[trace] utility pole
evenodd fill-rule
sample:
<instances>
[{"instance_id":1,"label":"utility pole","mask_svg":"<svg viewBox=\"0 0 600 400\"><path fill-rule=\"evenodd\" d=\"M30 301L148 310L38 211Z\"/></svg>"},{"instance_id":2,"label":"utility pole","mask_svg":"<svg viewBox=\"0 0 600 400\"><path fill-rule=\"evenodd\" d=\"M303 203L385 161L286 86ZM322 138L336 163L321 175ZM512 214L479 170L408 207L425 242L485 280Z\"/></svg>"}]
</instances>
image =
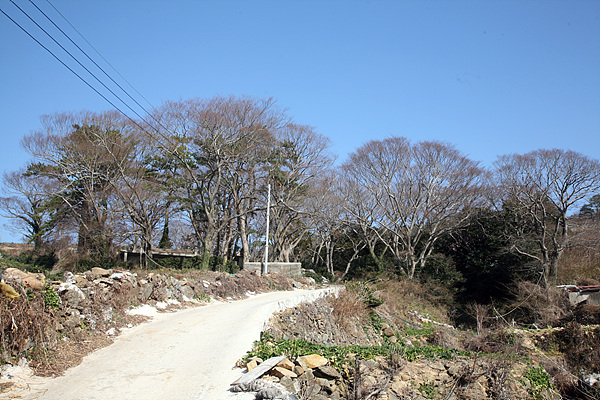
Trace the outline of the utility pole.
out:
<instances>
[{"instance_id":1,"label":"utility pole","mask_svg":"<svg viewBox=\"0 0 600 400\"><path fill-rule=\"evenodd\" d=\"M267 206L266 215L266 227L265 248L265 252L263 268L262 274L266 274L268 271L268 260L269 238L269 233L270 211L270 198L271 186L272 185L268 184Z\"/></svg>"}]
</instances>

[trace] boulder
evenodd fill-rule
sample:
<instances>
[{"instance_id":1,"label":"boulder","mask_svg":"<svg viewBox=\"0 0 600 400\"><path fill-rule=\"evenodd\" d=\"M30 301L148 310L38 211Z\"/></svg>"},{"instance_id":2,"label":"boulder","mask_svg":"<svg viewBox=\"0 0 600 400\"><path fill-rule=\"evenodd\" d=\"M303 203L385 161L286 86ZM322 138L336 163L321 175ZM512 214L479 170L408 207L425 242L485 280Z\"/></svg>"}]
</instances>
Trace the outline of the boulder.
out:
<instances>
[{"instance_id":1,"label":"boulder","mask_svg":"<svg viewBox=\"0 0 600 400\"><path fill-rule=\"evenodd\" d=\"M95 267L91 269L91 273L103 277L110 277L111 273L112 275L112 270L109 270L98 267Z\"/></svg>"},{"instance_id":2,"label":"boulder","mask_svg":"<svg viewBox=\"0 0 600 400\"><path fill-rule=\"evenodd\" d=\"M314 369L327 364L328 360L324 357L318 354L310 354L312 355L301 356L297 359L300 366L309 368Z\"/></svg>"},{"instance_id":3,"label":"boulder","mask_svg":"<svg viewBox=\"0 0 600 400\"><path fill-rule=\"evenodd\" d=\"M331 380L337 380L342 378L342 376L339 371L338 371L334 368L330 366L325 365L317 368L313 370L313 374L317 377L326 379Z\"/></svg>"},{"instance_id":4,"label":"boulder","mask_svg":"<svg viewBox=\"0 0 600 400\"><path fill-rule=\"evenodd\" d=\"M272 368L270 372L270 374L277 377L278 378L282 378L286 376L293 379L298 377L297 376L293 371L292 371L283 367L277 366L273 368Z\"/></svg>"}]
</instances>

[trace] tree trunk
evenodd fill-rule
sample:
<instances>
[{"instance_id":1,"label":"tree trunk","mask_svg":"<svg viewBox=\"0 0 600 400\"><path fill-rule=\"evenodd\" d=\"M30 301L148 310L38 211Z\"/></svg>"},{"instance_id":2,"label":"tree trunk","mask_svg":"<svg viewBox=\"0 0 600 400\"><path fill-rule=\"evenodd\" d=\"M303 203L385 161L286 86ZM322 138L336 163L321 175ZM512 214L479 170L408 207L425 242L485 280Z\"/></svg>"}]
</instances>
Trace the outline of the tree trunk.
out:
<instances>
[{"instance_id":1,"label":"tree trunk","mask_svg":"<svg viewBox=\"0 0 600 400\"><path fill-rule=\"evenodd\" d=\"M242 259L243 263L249 262L249 253L250 253L248 240L247 233L247 217L245 214L238 217L238 227L241 240L242 244Z\"/></svg>"}]
</instances>

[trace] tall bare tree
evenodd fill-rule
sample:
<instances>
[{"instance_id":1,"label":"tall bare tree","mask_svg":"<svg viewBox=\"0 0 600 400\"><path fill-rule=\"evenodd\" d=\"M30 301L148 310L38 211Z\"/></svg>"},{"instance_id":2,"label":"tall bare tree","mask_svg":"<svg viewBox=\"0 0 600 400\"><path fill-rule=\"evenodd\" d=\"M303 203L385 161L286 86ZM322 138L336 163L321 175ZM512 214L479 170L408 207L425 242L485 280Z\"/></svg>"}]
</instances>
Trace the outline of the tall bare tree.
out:
<instances>
[{"instance_id":1,"label":"tall bare tree","mask_svg":"<svg viewBox=\"0 0 600 400\"><path fill-rule=\"evenodd\" d=\"M273 244L273 253L275 260L289 262L292 258L295 247L299 244L307 230L306 221L302 221L307 212L306 200L310 198L315 187L315 179L319 176L323 175L332 164L334 157L329 153L330 141L309 126L290 123L276 132L276 141L268 161L268 179L272 186L273 202L271 212L271 240Z\"/></svg>"},{"instance_id":2,"label":"tall bare tree","mask_svg":"<svg viewBox=\"0 0 600 400\"><path fill-rule=\"evenodd\" d=\"M30 175L22 170L4 173L2 182L3 186L2 190L6 197L0 197L0 212L2 216L11 220L14 227L20 231L25 230L25 238L34 244L34 253L40 253L46 237L52 228L52 219L53 211L49 203L51 199L50 195L53 191L51 181L43 177Z\"/></svg>"},{"instance_id":3,"label":"tall bare tree","mask_svg":"<svg viewBox=\"0 0 600 400\"><path fill-rule=\"evenodd\" d=\"M80 254L96 253L105 256L112 253L114 244L113 240L117 230L114 225L119 221L118 211L110 182L118 177L118 164L127 159L126 146L122 145L123 135L111 125L120 113L110 112L99 114L83 112L56 114L42 117L42 128L22 140L23 147L39 161L29 165L28 172L52 180L56 185L56 190L51 194L59 199L60 206L68 210L78 226L78 247ZM115 159L106 149L105 142L110 142L113 154L119 154L121 158Z\"/></svg>"},{"instance_id":4,"label":"tall bare tree","mask_svg":"<svg viewBox=\"0 0 600 400\"><path fill-rule=\"evenodd\" d=\"M470 210L481 201L484 171L474 162L462 155L451 145L438 142L421 142L411 145L407 139L400 137L392 137L381 141L371 141L359 148L343 166L344 171L359 185L363 187L374 201L375 231L388 233L379 237L390 250L409 279L413 278L418 267L422 269L426 261L433 251L436 241L447 232L461 225L468 217Z\"/></svg>"},{"instance_id":5,"label":"tall bare tree","mask_svg":"<svg viewBox=\"0 0 600 400\"><path fill-rule=\"evenodd\" d=\"M495 164L494 175L501 194L501 198L521 216L523 221L518 221L512 234L514 250L539 262L541 275L546 285L555 284L557 275L557 265L564 251L570 243L569 214L577 204L600 190L600 163L579 153L567 150L551 149L542 149L521 155L517 154L499 156ZM520 229L526 222L531 225L537 251L531 251L525 236Z\"/></svg>"},{"instance_id":6,"label":"tall bare tree","mask_svg":"<svg viewBox=\"0 0 600 400\"><path fill-rule=\"evenodd\" d=\"M283 125L288 118L283 110L272 99L262 100L246 97L216 97L208 100L196 99L179 102L168 102L158 109L156 115L166 129L165 135L172 144L163 147L171 149L160 163L169 167L170 171L166 174L181 208L186 211L194 229L203 258L202 265L207 268L220 236L230 236L222 232L232 227L232 219L237 219L242 231L247 230L247 217L253 211L256 195L256 174L260 174L262 148L273 136L273 132ZM243 232L243 249L247 249L247 234ZM230 237L224 242L232 242ZM234 207L228 207L231 201Z\"/></svg>"}]
</instances>

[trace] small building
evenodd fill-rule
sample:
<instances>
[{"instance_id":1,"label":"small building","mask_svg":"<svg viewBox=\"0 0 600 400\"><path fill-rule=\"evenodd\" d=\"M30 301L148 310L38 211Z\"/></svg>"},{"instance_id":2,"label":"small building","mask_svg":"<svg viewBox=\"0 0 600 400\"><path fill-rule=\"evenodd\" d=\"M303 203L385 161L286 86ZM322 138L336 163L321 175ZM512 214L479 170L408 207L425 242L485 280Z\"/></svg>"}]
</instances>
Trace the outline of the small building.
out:
<instances>
[{"instance_id":1,"label":"small building","mask_svg":"<svg viewBox=\"0 0 600 400\"><path fill-rule=\"evenodd\" d=\"M568 292L569 299L571 304L576 305L581 303L585 304L600 305L600 285L587 286L567 285L562 285L557 288L562 288Z\"/></svg>"}]
</instances>

